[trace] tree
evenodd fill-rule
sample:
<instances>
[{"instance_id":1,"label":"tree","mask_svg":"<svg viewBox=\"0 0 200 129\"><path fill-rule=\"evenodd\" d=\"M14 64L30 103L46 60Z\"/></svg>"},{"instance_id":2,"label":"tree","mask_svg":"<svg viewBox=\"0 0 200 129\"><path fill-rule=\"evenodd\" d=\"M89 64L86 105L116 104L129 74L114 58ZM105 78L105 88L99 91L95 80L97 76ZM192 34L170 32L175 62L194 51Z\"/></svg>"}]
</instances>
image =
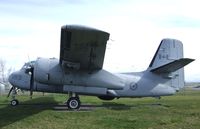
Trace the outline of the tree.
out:
<instances>
[{"instance_id":1,"label":"tree","mask_svg":"<svg viewBox=\"0 0 200 129\"><path fill-rule=\"evenodd\" d=\"M7 81L5 72L6 70L6 61L2 59L0 59L0 80L3 84L4 83Z\"/></svg>"},{"instance_id":2,"label":"tree","mask_svg":"<svg viewBox=\"0 0 200 129\"><path fill-rule=\"evenodd\" d=\"M6 61L0 58L0 83L4 85L6 90L10 89L10 85L8 81L8 78L11 73L13 70L12 68L7 69L6 66Z\"/></svg>"}]
</instances>

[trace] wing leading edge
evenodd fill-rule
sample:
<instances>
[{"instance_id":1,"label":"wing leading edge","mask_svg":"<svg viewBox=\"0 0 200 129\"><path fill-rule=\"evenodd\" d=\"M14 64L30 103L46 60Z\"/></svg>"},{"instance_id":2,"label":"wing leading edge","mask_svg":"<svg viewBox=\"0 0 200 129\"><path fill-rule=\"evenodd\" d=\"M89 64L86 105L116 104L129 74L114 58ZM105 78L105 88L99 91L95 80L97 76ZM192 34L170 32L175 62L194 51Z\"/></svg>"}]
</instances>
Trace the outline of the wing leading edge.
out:
<instances>
[{"instance_id":1,"label":"wing leading edge","mask_svg":"<svg viewBox=\"0 0 200 129\"><path fill-rule=\"evenodd\" d=\"M70 25L66 25L61 28L61 33L60 54L60 64L65 67L77 69L87 70L91 70L102 69L103 65L107 41L109 38L109 33L99 30L92 28L82 26Z\"/></svg>"}]
</instances>

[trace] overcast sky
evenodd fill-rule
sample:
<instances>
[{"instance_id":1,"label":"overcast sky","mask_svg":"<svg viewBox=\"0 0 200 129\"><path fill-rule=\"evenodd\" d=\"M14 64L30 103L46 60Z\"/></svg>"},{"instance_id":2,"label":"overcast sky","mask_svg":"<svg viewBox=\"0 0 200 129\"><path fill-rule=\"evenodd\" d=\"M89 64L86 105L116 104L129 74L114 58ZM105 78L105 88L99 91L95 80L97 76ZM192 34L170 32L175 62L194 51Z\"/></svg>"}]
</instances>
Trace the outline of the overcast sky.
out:
<instances>
[{"instance_id":1,"label":"overcast sky","mask_svg":"<svg viewBox=\"0 0 200 129\"><path fill-rule=\"evenodd\" d=\"M196 61L185 67L186 81L200 81L200 52L199 48L200 40L200 5L198 0L117 0L67 0L58 0L54 1L44 0L0 0L0 58L6 60L8 67L12 67L17 70L26 62L29 60L34 60L38 57L54 57L59 58L60 34L60 29L62 25L71 24L79 24L94 27L106 31L110 33L110 39L108 42L104 64L105 69L112 72L142 71L147 68L160 42L164 38L175 38L181 40L184 45L184 56L187 57L196 59Z\"/></svg>"}]
</instances>

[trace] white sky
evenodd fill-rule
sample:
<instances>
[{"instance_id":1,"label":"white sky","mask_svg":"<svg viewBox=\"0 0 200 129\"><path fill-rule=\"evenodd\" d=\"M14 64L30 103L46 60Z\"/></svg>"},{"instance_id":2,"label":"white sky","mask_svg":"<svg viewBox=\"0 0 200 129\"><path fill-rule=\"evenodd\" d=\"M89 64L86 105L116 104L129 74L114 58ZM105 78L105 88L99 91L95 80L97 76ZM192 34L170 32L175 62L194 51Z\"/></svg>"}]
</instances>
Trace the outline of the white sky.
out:
<instances>
[{"instance_id":1,"label":"white sky","mask_svg":"<svg viewBox=\"0 0 200 129\"><path fill-rule=\"evenodd\" d=\"M79 24L94 27L109 32L111 40L108 42L104 64L104 68L109 71L114 72L140 71L145 70L148 66L160 42L164 38L175 38L181 40L184 45L184 53L185 57L194 58L196 61L185 67L186 81L200 81L200 60L199 62L200 56L199 46L200 40L200 4L198 0L117 0L101 0L97 1L87 0L58 0L54 1L44 0L0 0L0 58L6 60L8 67L12 67L17 70L26 62L29 60L34 60L38 57L54 57L59 58L60 36L60 29L62 25L71 24Z\"/></svg>"}]
</instances>

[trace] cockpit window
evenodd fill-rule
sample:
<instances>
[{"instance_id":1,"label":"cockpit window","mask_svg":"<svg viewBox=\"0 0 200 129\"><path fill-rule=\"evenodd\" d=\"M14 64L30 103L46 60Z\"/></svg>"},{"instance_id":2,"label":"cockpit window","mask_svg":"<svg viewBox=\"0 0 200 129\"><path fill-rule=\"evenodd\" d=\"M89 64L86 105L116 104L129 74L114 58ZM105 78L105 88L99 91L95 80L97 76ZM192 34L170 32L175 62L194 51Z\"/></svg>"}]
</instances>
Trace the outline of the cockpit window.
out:
<instances>
[{"instance_id":1,"label":"cockpit window","mask_svg":"<svg viewBox=\"0 0 200 129\"><path fill-rule=\"evenodd\" d=\"M21 69L30 69L34 67L35 61L32 61L25 63Z\"/></svg>"},{"instance_id":2,"label":"cockpit window","mask_svg":"<svg viewBox=\"0 0 200 129\"><path fill-rule=\"evenodd\" d=\"M33 72L35 61L32 61L25 63L21 69L23 71L27 74L31 75Z\"/></svg>"}]
</instances>

